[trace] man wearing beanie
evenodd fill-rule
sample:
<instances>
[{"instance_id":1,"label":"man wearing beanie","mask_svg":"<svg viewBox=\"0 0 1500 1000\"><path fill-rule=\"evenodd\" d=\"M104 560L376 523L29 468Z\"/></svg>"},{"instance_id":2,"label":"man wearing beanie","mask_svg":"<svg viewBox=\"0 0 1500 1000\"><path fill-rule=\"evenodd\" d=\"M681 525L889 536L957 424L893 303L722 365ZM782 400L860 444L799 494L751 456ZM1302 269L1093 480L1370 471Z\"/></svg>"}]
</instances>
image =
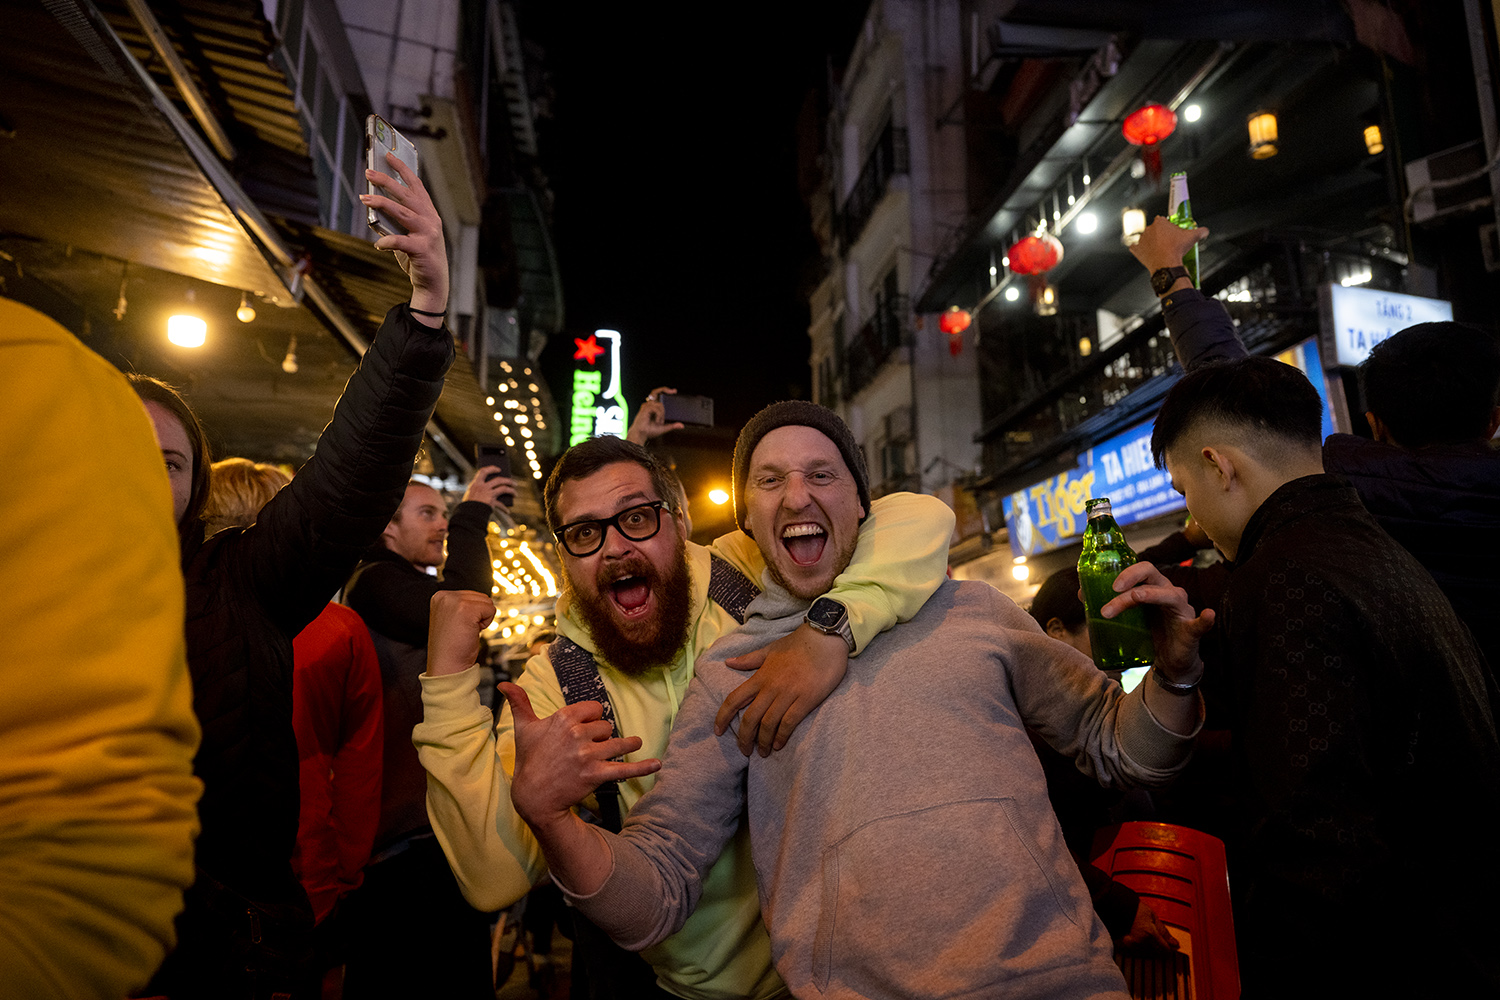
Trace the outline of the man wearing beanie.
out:
<instances>
[{"instance_id":1,"label":"man wearing beanie","mask_svg":"<svg viewBox=\"0 0 1500 1000\"><path fill-rule=\"evenodd\" d=\"M591 714L578 713L564 726L534 717L523 689L504 685L516 722L515 808L534 829L557 882L575 906L627 948L647 948L679 927L699 902L705 872L742 825L747 826L775 966L794 996L889 998L997 995L1032 998L1129 995L1047 800L1045 781L1025 731L1028 725L1103 784L1161 784L1185 764L1201 717L1195 637L1208 626L1150 566L1136 573L1150 582L1111 603L1110 613L1135 602L1162 605L1155 680L1126 695L1078 651L1047 637L1030 617L987 583L946 581L913 618L874 638L857 665L773 756L748 758L738 752L734 730L716 734L715 711L740 678L724 662L795 630L845 564L868 503L863 466L842 421L828 411L805 404L776 404L745 426L735 454L736 509L744 530L757 542L768 569L765 592L748 607L745 624L702 656L672 734L666 761L614 758L634 749L634 740L592 741ZM656 783L618 837L585 824L567 807L601 780L657 773ZM559 758L588 761L575 775L554 765Z\"/></svg>"},{"instance_id":2,"label":"man wearing beanie","mask_svg":"<svg viewBox=\"0 0 1500 1000\"><path fill-rule=\"evenodd\" d=\"M519 682L539 714L563 723L585 706L607 704L618 734L642 744L644 755L661 755L702 651L738 625L767 568L755 543L736 530L707 547L690 542L676 478L648 450L618 438L596 438L569 449L557 463L543 494L565 576L558 611L558 640L530 659ZM727 722L746 703L736 754L770 753L843 676L846 657L864 648L881 630L914 615L944 579L953 513L934 497L897 493L874 502L869 520L846 537L859 545L845 573L825 585L834 621L789 630L782 640L749 660L760 669L738 675L742 684L722 711ZM494 609L486 594L448 594L434 602L427 672L421 679L425 718L412 735L429 776L427 812L467 900L482 911L510 905L546 876L546 865L532 833L512 809L509 785L514 756L513 716L503 711L497 727L478 697L473 653L463 643L457 656L441 656L442 623L472 607L487 622ZM674 995L702 1000L782 997L787 990L773 968L746 836L740 836L711 865L699 910L682 929L638 957L619 951L602 932L579 921L573 964L575 992L585 975L590 998ZM573 799L610 824L611 801L627 816L655 779L645 776L618 783L618 796L594 795L593 785ZM817 547L811 533L798 545ZM464 638L477 643L477 628Z\"/></svg>"}]
</instances>

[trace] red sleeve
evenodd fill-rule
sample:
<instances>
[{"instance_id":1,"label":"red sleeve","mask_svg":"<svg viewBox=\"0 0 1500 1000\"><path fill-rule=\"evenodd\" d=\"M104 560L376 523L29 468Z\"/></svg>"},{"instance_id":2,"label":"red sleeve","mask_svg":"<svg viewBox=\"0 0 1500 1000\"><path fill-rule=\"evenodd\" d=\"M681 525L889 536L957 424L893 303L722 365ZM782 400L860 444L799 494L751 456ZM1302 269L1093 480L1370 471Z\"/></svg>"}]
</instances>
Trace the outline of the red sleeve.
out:
<instances>
[{"instance_id":1,"label":"red sleeve","mask_svg":"<svg viewBox=\"0 0 1500 1000\"><path fill-rule=\"evenodd\" d=\"M358 615L346 608L336 606L348 625L348 670L343 693L342 734L331 768L333 777L331 820L338 842L340 891L347 892L359 884L362 869L369 859L380 816L383 742L382 677L377 655L366 626Z\"/></svg>"}]
</instances>

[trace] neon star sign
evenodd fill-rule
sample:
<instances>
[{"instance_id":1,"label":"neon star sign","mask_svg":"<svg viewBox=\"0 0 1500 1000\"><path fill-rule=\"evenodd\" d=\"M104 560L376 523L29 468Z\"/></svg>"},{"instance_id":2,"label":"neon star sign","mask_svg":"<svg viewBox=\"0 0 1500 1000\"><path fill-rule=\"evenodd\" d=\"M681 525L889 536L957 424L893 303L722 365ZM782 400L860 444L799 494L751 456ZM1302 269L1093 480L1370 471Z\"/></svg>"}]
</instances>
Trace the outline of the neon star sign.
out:
<instances>
[{"instance_id":1,"label":"neon star sign","mask_svg":"<svg viewBox=\"0 0 1500 1000\"><path fill-rule=\"evenodd\" d=\"M576 348L573 358L577 360L582 360L591 365L596 363L598 355L604 353L606 349L598 344L595 335L590 335L586 340L574 337Z\"/></svg>"},{"instance_id":2,"label":"neon star sign","mask_svg":"<svg viewBox=\"0 0 1500 1000\"><path fill-rule=\"evenodd\" d=\"M574 338L576 347L574 358L577 363L573 377L569 446L595 436L625 437L628 420L628 412L621 389L620 368L620 352L621 336L618 331L600 329L587 338ZM599 366L600 357L607 353L609 357L603 367ZM608 347L601 344L600 339L609 343ZM609 381L605 385L606 367Z\"/></svg>"}]
</instances>

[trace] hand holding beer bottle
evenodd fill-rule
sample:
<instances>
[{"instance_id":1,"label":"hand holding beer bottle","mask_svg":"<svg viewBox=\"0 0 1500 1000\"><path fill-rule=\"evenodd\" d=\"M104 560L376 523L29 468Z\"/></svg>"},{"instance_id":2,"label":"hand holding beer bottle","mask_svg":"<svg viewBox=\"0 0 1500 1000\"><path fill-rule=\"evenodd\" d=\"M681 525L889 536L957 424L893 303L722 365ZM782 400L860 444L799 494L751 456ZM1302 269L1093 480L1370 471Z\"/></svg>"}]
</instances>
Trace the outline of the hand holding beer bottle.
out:
<instances>
[{"instance_id":1,"label":"hand holding beer bottle","mask_svg":"<svg viewBox=\"0 0 1500 1000\"><path fill-rule=\"evenodd\" d=\"M1186 172L1176 172L1171 175L1169 202L1169 221L1180 229L1195 232L1199 229L1192 215ZM1199 258L1198 245L1196 241L1182 254L1181 263L1188 273L1188 277L1194 288L1199 287Z\"/></svg>"},{"instance_id":2,"label":"hand holding beer bottle","mask_svg":"<svg viewBox=\"0 0 1500 1000\"><path fill-rule=\"evenodd\" d=\"M1090 521L1078 570L1096 662L1103 669L1119 669L1151 663L1163 679L1177 685L1193 685L1201 678L1203 666L1198 654L1199 641L1213 627L1214 613L1211 609L1197 615L1183 590L1171 585L1152 563L1138 562L1113 519L1107 500L1089 500ZM1156 606L1156 614L1147 617L1144 613L1144 605ZM1096 633L1096 621L1105 627Z\"/></svg>"},{"instance_id":3,"label":"hand holding beer bottle","mask_svg":"<svg viewBox=\"0 0 1500 1000\"><path fill-rule=\"evenodd\" d=\"M1142 232L1139 241L1129 247L1131 253L1151 274L1162 268L1183 266L1183 257L1210 233L1207 228L1182 229L1165 216L1159 216ZM1181 284L1188 279L1180 279L1174 288Z\"/></svg>"}]
</instances>

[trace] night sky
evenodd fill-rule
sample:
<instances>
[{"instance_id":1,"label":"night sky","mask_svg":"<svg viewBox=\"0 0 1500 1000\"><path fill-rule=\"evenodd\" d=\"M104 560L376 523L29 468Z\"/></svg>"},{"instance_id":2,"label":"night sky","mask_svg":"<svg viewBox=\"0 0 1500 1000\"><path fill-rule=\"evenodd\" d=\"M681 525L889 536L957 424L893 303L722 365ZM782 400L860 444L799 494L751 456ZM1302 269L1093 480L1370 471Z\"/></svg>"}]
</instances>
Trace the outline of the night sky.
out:
<instances>
[{"instance_id":1,"label":"night sky","mask_svg":"<svg viewBox=\"0 0 1500 1000\"><path fill-rule=\"evenodd\" d=\"M625 395L632 412L657 384L714 397L718 425L735 427L774 399L809 395L806 287L819 253L797 185L797 118L808 92L826 79L828 60L843 61L863 20L866 2L798 5L754 5L678 18L676 6L531 4L522 7L522 31L542 45L553 88L552 119L538 124L541 155L556 198L553 231L566 299L567 333L550 343L542 363L560 405L565 407L574 338L601 327L622 330Z\"/></svg>"}]
</instances>

